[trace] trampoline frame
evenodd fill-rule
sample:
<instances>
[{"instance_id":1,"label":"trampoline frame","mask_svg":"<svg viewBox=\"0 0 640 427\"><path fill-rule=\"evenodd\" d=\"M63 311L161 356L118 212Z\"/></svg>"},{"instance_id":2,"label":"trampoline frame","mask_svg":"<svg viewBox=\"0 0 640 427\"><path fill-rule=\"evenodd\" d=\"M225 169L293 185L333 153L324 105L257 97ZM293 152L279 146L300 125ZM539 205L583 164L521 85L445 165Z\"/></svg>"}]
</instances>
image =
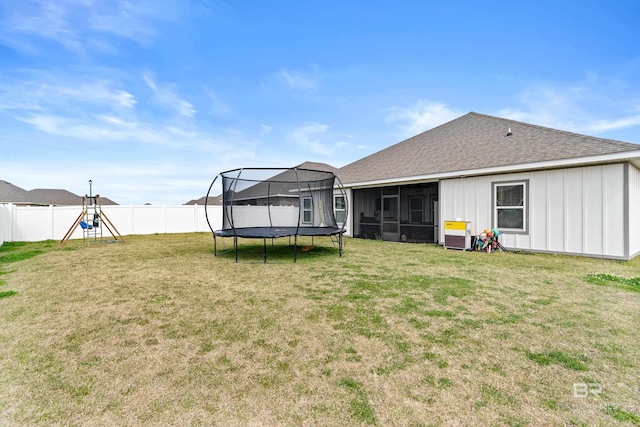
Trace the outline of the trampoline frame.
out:
<instances>
[{"instance_id":1,"label":"trampoline frame","mask_svg":"<svg viewBox=\"0 0 640 427\"><path fill-rule=\"evenodd\" d=\"M334 243L333 236L337 236L339 254L341 258L343 247L343 237L348 216L348 199L343 184L334 172L294 167L289 168L238 168L219 173L214 179L209 187L205 199L205 218L214 238L214 256L217 256L217 237L233 237L236 264L238 260L238 238L246 238L263 239L263 263L267 262L266 240L287 237L294 237L294 264L297 260L297 236L309 236L313 237L324 236L331 237ZM218 177L234 172L239 172L235 178L227 178L234 180L232 194L236 194L235 189L240 178L245 170L252 171L295 171L298 194L298 207L302 210L303 203L302 199L303 189L297 172L304 171L326 174L333 177L333 186L331 192L333 224L337 226L301 226L301 216L299 211L296 226L272 226L271 205L269 201L271 182L280 182L271 178L257 182L268 182L267 199L267 204L270 226L235 228L233 218L233 199L227 200L227 192L223 191L222 203L223 211L223 227L225 216L231 228L216 230L212 227L208 213L208 204L210 193ZM336 224L334 202L335 190L341 192L345 205L345 219L340 228ZM301 182L312 182L307 179Z\"/></svg>"}]
</instances>

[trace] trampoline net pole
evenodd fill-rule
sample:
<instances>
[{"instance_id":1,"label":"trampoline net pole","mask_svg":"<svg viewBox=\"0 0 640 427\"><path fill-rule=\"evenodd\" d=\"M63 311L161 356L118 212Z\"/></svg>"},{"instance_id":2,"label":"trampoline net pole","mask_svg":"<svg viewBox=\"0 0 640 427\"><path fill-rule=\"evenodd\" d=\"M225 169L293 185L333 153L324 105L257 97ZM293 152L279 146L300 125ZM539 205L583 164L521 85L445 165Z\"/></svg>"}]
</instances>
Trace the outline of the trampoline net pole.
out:
<instances>
[{"instance_id":1,"label":"trampoline net pole","mask_svg":"<svg viewBox=\"0 0 640 427\"><path fill-rule=\"evenodd\" d=\"M270 227L273 227L271 212L270 193L271 182L269 182L267 188L267 203L268 215Z\"/></svg>"}]
</instances>

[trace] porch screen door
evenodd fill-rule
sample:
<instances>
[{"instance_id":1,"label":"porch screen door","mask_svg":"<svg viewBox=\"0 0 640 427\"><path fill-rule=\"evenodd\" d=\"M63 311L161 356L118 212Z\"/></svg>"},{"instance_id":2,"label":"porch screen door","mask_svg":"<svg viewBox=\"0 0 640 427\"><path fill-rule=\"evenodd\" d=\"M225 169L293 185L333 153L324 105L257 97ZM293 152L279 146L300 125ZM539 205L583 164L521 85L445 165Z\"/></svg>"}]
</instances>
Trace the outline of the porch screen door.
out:
<instances>
[{"instance_id":1,"label":"porch screen door","mask_svg":"<svg viewBox=\"0 0 640 427\"><path fill-rule=\"evenodd\" d=\"M382 239L388 241L399 241L399 195L383 195L382 227Z\"/></svg>"}]
</instances>

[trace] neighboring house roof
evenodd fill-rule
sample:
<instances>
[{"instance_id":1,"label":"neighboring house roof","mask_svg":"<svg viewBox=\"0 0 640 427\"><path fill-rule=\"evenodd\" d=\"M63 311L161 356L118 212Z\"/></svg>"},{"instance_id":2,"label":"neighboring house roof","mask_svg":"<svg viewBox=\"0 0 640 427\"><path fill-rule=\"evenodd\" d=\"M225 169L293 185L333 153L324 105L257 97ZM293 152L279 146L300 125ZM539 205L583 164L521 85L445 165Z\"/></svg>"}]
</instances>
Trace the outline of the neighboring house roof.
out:
<instances>
[{"instance_id":1,"label":"neighboring house roof","mask_svg":"<svg viewBox=\"0 0 640 427\"><path fill-rule=\"evenodd\" d=\"M335 167L325 163L305 161L305 162L294 167L301 169L305 169L321 171L332 172L337 175L339 169Z\"/></svg>"},{"instance_id":2,"label":"neighboring house roof","mask_svg":"<svg viewBox=\"0 0 640 427\"><path fill-rule=\"evenodd\" d=\"M587 136L472 112L345 166L339 170L341 180L346 184L373 181L390 180L403 178L508 166L629 152L640 150L640 145L612 140Z\"/></svg>"},{"instance_id":3,"label":"neighboring house roof","mask_svg":"<svg viewBox=\"0 0 640 427\"><path fill-rule=\"evenodd\" d=\"M266 178L258 178L254 184L250 184L252 179L256 179L255 175L252 176L251 169L239 170L240 182L244 179L248 180L243 184L250 185L235 193L234 200L243 200L264 199L268 197L289 198L299 198L299 193L292 190L298 190L298 185L333 178L337 169L327 164L308 161L291 168L283 169L274 169L273 172L280 170L281 172ZM256 168L261 174L270 172L269 168L262 169ZM308 188L302 187L303 192ZM249 173L241 174L248 171ZM230 177L234 177L233 173ZM317 190L320 188L312 188Z\"/></svg>"},{"instance_id":4,"label":"neighboring house roof","mask_svg":"<svg viewBox=\"0 0 640 427\"><path fill-rule=\"evenodd\" d=\"M10 203L24 205L68 205L72 206L76 205L80 206L83 202L83 197L77 195L66 190L60 189L36 189L28 191L0 179L0 203ZM118 205L113 201L104 197L100 197L100 201L101 205Z\"/></svg>"},{"instance_id":5,"label":"neighboring house roof","mask_svg":"<svg viewBox=\"0 0 640 427\"><path fill-rule=\"evenodd\" d=\"M118 203L106 197L100 196L100 204L104 206L105 205L119 205Z\"/></svg>"},{"instance_id":6,"label":"neighboring house roof","mask_svg":"<svg viewBox=\"0 0 640 427\"><path fill-rule=\"evenodd\" d=\"M51 205L82 205L82 197L68 191L60 189L36 189L28 191L34 200Z\"/></svg>"},{"instance_id":7,"label":"neighboring house roof","mask_svg":"<svg viewBox=\"0 0 640 427\"><path fill-rule=\"evenodd\" d=\"M33 196L29 194L29 192L6 181L0 179L0 203L28 204L42 204L37 202L33 198Z\"/></svg>"},{"instance_id":8,"label":"neighboring house roof","mask_svg":"<svg viewBox=\"0 0 640 427\"><path fill-rule=\"evenodd\" d=\"M222 205L222 196L221 194L216 196L210 197L206 200L206 204L209 205ZM205 205L205 199L207 199L206 196L200 197L202 198L192 200L184 204L187 205Z\"/></svg>"}]
</instances>

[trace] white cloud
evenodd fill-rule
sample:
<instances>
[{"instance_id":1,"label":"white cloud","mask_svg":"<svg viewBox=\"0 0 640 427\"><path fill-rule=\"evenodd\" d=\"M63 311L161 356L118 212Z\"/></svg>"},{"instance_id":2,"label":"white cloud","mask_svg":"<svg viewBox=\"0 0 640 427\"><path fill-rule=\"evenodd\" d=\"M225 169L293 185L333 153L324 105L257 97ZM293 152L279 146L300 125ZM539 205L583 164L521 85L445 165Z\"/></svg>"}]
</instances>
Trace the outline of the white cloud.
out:
<instances>
[{"instance_id":1,"label":"white cloud","mask_svg":"<svg viewBox=\"0 0 640 427\"><path fill-rule=\"evenodd\" d=\"M593 120L586 128L597 133L627 128L631 127L640 126L640 114L636 114L628 116L616 118L608 120Z\"/></svg>"},{"instance_id":2,"label":"white cloud","mask_svg":"<svg viewBox=\"0 0 640 427\"><path fill-rule=\"evenodd\" d=\"M318 85L317 70L314 69L311 73L298 71L291 71L283 68L276 74L280 79L285 82L288 87L294 90L298 90L302 91L307 90L313 90L317 89Z\"/></svg>"},{"instance_id":3,"label":"white cloud","mask_svg":"<svg viewBox=\"0 0 640 427\"><path fill-rule=\"evenodd\" d=\"M213 90L209 89L205 89L205 92L208 97L210 101L210 110L213 115L217 116L221 116L223 117L228 116L232 113L232 109L229 105L222 101L219 97Z\"/></svg>"},{"instance_id":4,"label":"white cloud","mask_svg":"<svg viewBox=\"0 0 640 427\"><path fill-rule=\"evenodd\" d=\"M190 118L194 116L196 112L194 105L178 96L175 92L177 89L175 85L159 84L156 83L152 74L150 73L144 73L143 79L147 85L154 93L154 97L159 104L173 110L177 111L182 116Z\"/></svg>"},{"instance_id":5,"label":"white cloud","mask_svg":"<svg viewBox=\"0 0 640 427\"><path fill-rule=\"evenodd\" d=\"M0 159L0 168L3 172L3 178L24 189L46 188L65 189L79 195L89 194L89 178L93 181L92 190L103 197L107 197L122 205L151 203L156 204L182 204L205 195L209 185L217 173L206 169L206 164L193 162L183 163L172 161L155 161L139 160L133 165L123 159L116 162L97 159L91 162L64 161L53 162L4 162Z\"/></svg>"},{"instance_id":6,"label":"white cloud","mask_svg":"<svg viewBox=\"0 0 640 427\"><path fill-rule=\"evenodd\" d=\"M42 89L51 92L51 96L57 96L66 98L74 102L84 102L109 105L115 108L130 108L134 107L137 101L133 95L125 90L113 88L111 83L104 81L89 81L74 87L65 86L43 87Z\"/></svg>"},{"instance_id":7,"label":"white cloud","mask_svg":"<svg viewBox=\"0 0 640 427\"><path fill-rule=\"evenodd\" d=\"M454 119L462 114L462 113L448 107L443 103L420 100L414 106L401 108L397 107L392 108L390 113L386 117L386 122L399 123L406 137L418 134Z\"/></svg>"},{"instance_id":8,"label":"white cloud","mask_svg":"<svg viewBox=\"0 0 640 427\"><path fill-rule=\"evenodd\" d=\"M329 145L319 140L330 126L314 122L311 122L294 129L289 135L290 140L291 140L298 145L307 149L314 153L326 156L333 154L333 148Z\"/></svg>"},{"instance_id":9,"label":"white cloud","mask_svg":"<svg viewBox=\"0 0 640 427\"><path fill-rule=\"evenodd\" d=\"M67 117L51 114L30 114L16 119L31 125L36 129L47 134L85 141L98 142L105 145L111 145L115 143L142 143L156 145L182 151L191 150L191 151L220 153L228 150L228 146L233 146L242 151L248 144L242 138L227 134L219 138L209 133L187 128L155 123L151 123L135 120L126 120L120 117L107 115L89 115L82 117Z\"/></svg>"},{"instance_id":10,"label":"white cloud","mask_svg":"<svg viewBox=\"0 0 640 427\"><path fill-rule=\"evenodd\" d=\"M294 143L300 147L314 154L326 157L333 157L338 151L346 149L351 146L352 136L342 133L330 132L330 125L314 122L309 122L296 127L288 134L288 140ZM305 160L310 160L309 156L305 155ZM340 161L340 159L334 159L331 161Z\"/></svg>"},{"instance_id":11,"label":"white cloud","mask_svg":"<svg viewBox=\"0 0 640 427\"><path fill-rule=\"evenodd\" d=\"M93 79L84 81L56 81L50 78L36 75L27 80L21 80L5 78L3 83L0 83L0 109L9 110L41 110L51 107L76 109L79 104L88 104L116 110L133 108L137 102L134 96L127 91L119 88L117 84L104 80Z\"/></svg>"},{"instance_id":12,"label":"white cloud","mask_svg":"<svg viewBox=\"0 0 640 427\"><path fill-rule=\"evenodd\" d=\"M272 131L273 128L274 127L263 124L261 124L260 127L260 136L264 136L268 134Z\"/></svg>"},{"instance_id":13,"label":"white cloud","mask_svg":"<svg viewBox=\"0 0 640 427\"><path fill-rule=\"evenodd\" d=\"M46 39L58 44L67 50L80 54L85 54L93 50L110 53L117 53L116 43L109 38L116 37L131 40L141 45L148 45L156 34L155 23L162 20L171 20L180 15L182 10L177 3L168 1L134 0L103 0L99 1L89 0L21 0L3 5L3 16L0 20L0 42L24 52L32 54L39 52L38 43L39 39Z\"/></svg>"},{"instance_id":14,"label":"white cloud","mask_svg":"<svg viewBox=\"0 0 640 427\"><path fill-rule=\"evenodd\" d=\"M629 87L618 79L602 78L592 74L583 81L575 83L546 82L533 84L524 90L516 97L517 105L500 110L495 114L502 117L579 133L598 134L640 126L640 92L637 88Z\"/></svg>"}]
</instances>

